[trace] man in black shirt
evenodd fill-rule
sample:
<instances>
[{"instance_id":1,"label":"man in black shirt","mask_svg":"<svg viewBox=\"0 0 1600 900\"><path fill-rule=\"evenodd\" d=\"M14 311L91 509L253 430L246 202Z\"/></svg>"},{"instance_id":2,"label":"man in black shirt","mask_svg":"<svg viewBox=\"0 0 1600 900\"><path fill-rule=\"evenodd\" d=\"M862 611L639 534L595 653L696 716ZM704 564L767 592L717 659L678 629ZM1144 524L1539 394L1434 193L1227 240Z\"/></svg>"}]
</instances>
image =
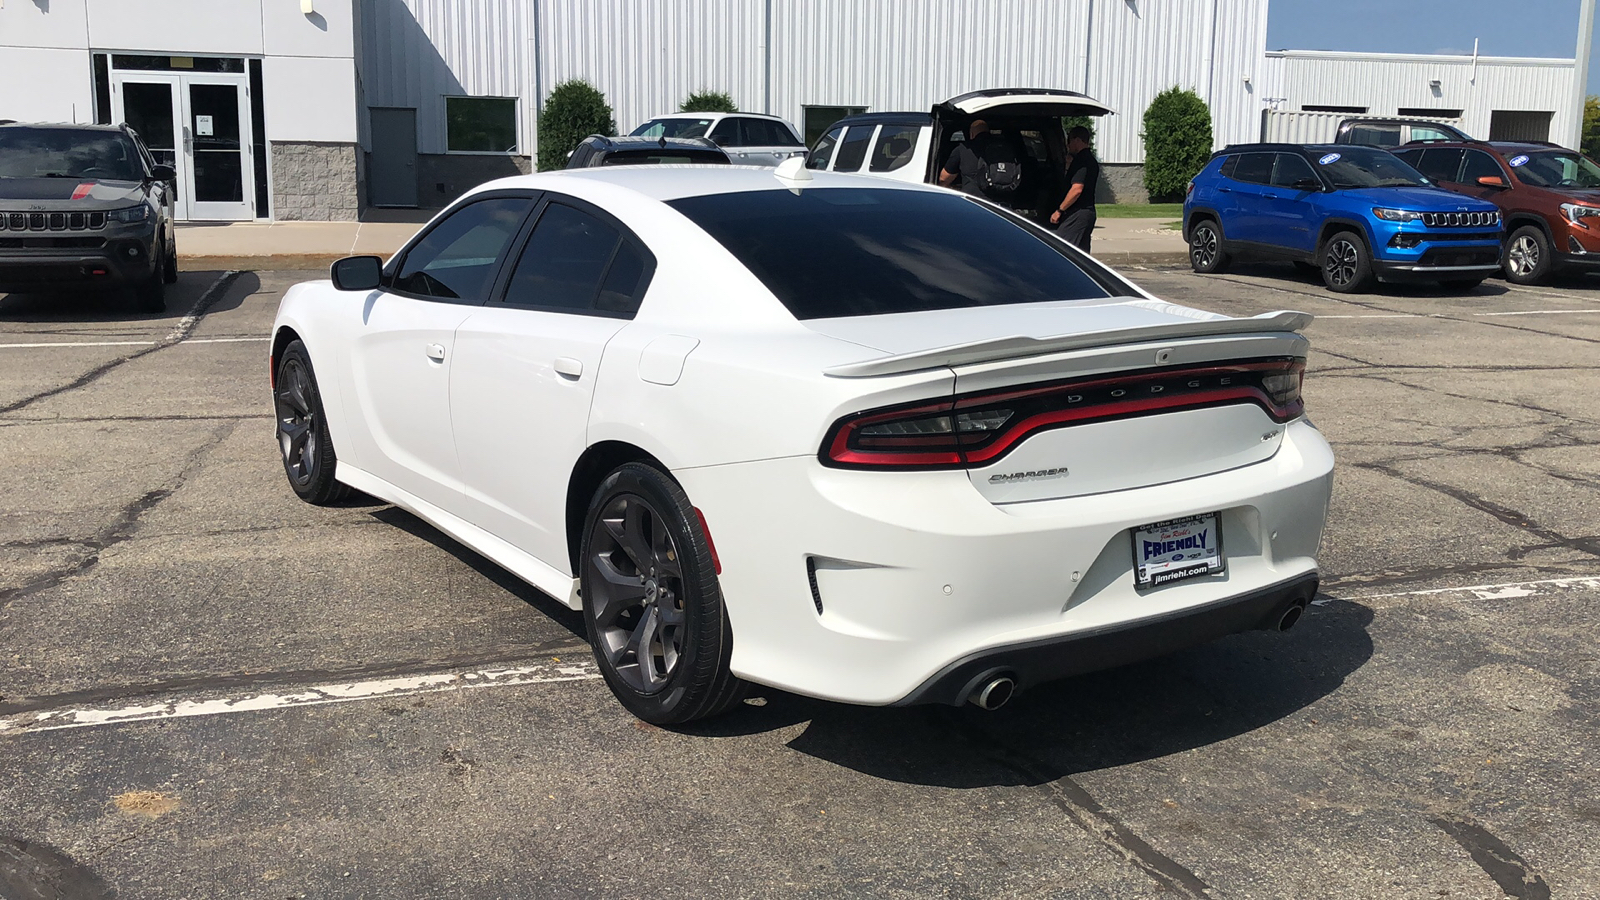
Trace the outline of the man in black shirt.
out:
<instances>
[{"instance_id":1,"label":"man in black shirt","mask_svg":"<svg viewBox=\"0 0 1600 900\"><path fill-rule=\"evenodd\" d=\"M984 187L984 175L988 165L986 151L998 143L999 139L991 132L986 120L978 119L970 123L965 141L953 149L939 176L939 183L944 186L955 186L963 192L978 196L987 196Z\"/></svg>"},{"instance_id":2,"label":"man in black shirt","mask_svg":"<svg viewBox=\"0 0 1600 900\"><path fill-rule=\"evenodd\" d=\"M1051 217L1051 223L1058 225L1057 232L1062 238L1086 252L1090 251L1091 238L1096 219L1095 196L1100 166L1090 147L1091 132L1083 126L1076 126L1069 131L1067 148L1072 157L1065 173L1070 189Z\"/></svg>"}]
</instances>

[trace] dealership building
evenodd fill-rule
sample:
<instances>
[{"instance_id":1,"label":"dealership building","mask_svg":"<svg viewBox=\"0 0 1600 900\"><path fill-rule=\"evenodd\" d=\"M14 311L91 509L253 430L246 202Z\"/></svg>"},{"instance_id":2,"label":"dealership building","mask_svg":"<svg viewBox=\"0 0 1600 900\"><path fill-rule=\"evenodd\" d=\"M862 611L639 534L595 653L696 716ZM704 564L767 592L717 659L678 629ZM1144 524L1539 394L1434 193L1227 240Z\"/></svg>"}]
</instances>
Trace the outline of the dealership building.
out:
<instances>
[{"instance_id":1,"label":"dealership building","mask_svg":"<svg viewBox=\"0 0 1600 900\"><path fill-rule=\"evenodd\" d=\"M582 77L605 93L624 132L702 88L729 93L741 109L782 115L811 137L843 115L864 111L927 110L944 99L984 87L1051 87L1086 92L1118 112L1098 122L1096 141L1109 197L1140 201L1141 114L1157 92L1175 85L1196 90L1211 108L1216 146L1260 139L1268 110L1444 117L1477 136L1578 143L1585 72L1574 60L1280 51L1266 49L1268 0L0 0L0 71L0 120L129 122L179 175L179 216L187 220L348 220L375 206L435 208L484 180L530 170L541 104L555 84Z\"/></svg>"}]
</instances>

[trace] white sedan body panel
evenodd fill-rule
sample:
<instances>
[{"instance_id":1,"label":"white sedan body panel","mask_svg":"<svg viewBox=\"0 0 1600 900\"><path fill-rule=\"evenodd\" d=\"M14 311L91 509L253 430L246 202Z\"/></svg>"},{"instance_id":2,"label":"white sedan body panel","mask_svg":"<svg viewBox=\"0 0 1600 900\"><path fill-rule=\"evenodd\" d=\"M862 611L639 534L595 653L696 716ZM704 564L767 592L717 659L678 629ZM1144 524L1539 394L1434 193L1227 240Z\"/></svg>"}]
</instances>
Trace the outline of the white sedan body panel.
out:
<instances>
[{"instance_id":1,"label":"white sedan body panel","mask_svg":"<svg viewBox=\"0 0 1600 900\"><path fill-rule=\"evenodd\" d=\"M576 170L503 180L483 189L547 191L592 203L622 220L655 256L655 274L632 320L504 307L436 303L334 289L327 281L295 286L283 298L274 332L289 328L306 343L321 385L341 481L408 509L569 606L579 607L567 528L568 482L584 451L611 442L637 447L669 472L703 516L721 562L720 586L733 634L732 670L751 681L834 700L881 705L902 700L952 662L977 651L1160 616L1313 575L1331 487L1332 455L1321 435L1303 418L1278 425L1256 404L1225 405L1041 431L989 467L935 471L875 471L830 467L818 455L835 422L862 411L1014 386L1152 367L1305 356L1305 338L1258 325L1218 335L1215 315L1151 303L1149 295L940 313L798 321L761 281L716 240L662 200L708 193L769 190L777 183L769 170ZM1147 590L1133 586L1130 529L1167 519L1218 513L1228 556L1225 572ZM1163 338L954 365L913 363L862 378L827 374L954 345L1168 324L1177 329ZM991 473L1066 467L1069 478L990 482ZM881 179L817 173L811 187L886 187Z\"/></svg>"}]
</instances>

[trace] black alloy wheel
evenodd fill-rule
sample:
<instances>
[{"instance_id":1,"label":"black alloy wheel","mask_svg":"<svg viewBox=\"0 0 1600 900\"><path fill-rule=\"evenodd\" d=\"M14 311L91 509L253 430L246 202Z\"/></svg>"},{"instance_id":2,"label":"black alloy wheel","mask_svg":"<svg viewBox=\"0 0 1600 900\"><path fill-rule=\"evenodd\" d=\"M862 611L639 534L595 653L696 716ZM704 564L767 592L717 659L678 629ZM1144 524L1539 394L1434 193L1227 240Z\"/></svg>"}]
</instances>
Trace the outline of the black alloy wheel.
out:
<instances>
[{"instance_id":1,"label":"black alloy wheel","mask_svg":"<svg viewBox=\"0 0 1600 900\"><path fill-rule=\"evenodd\" d=\"M336 502L348 496L349 488L335 480L336 456L327 430L319 390L303 343L297 340L286 346L279 362L274 390L278 445L290 486L303 501L318 505Z\"/></svg>"},{"instance_id":2,"label":"black alloy wheel","mask_svg":"<svg viewBox=\"0 0 1600 900\"><path fill-rule=\"evenodd\" d=\"M1364 243L1360 237L1350 232L1340 232L1329 238L1322 251L1322 274L1325 285L1334 292L1353 293L1367 289L1373 281L1371 266Z\"/></svg>"},{"instance_id":3,"label":"black alloy wheel","mask_svg":"<svg viewBox=\"0 0 1600 900\"><path fill-rule=\"evenodd\" d=\"M654 724L679 724L720 714L742 698L745 686L729 669L732 642L708 543L681 487L655 467L632 462L609 474L590 505L581 553L581 589L586 625L598 666L615 696L634 716Z\"/></svg>"},{"instance_id":4,"label":"black alloy wheel","mask_svg":"<svg viewBox=\"0 0 1600 900\"><path fill-rule=\"evenodd\" d=\"M1221 236L1217 226L1213 221L1207 219L1196 223L1191 230L1190 239L1190 255L1192 270L1198 273L1209 274L1225 271L1230 261L1229 256L1223 248Z\"/></svg>"}]
</instances>

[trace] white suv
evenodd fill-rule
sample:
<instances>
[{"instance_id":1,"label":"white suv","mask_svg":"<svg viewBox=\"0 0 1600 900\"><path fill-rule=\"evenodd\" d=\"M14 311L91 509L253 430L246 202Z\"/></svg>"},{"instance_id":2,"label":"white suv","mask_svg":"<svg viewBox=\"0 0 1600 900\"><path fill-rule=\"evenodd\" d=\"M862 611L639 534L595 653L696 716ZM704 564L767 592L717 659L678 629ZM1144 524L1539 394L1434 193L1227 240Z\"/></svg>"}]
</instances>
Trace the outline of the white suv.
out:
<instances>
[{"instance_id":1,"label":"white suv","mask_svg":"<svg viewBox=\"0 0 1600 900\"><path fill-rule=\"evenodd\" d=\"M805 155L806 149L793 125L780 117L749 113L675 113L655 117L638 126L629 135L650 138L683 138L706 137L724 149L734 165L775 166L788 158Z\"/></svg>"},{"instance_id":2,"label":"white suv","mask_svg":"<svg viewBox=\"0 0 1600 900\"><path fill-rule=\"evenodd\" d=\"M810 169L867 174L915 183L937 184L939 170L964 136L965 127L974 119L985 119L994 134L1013 143L1022 168L1019 190L1001 203L1028 217L1046 216L1065 193L1066 141L1060 119L1070 116L1104 116L1113 111L1094 99L1071 91L1020 88L979 91L961 95L936 105L930 112L868 113L851 116L834 123L810 151L805 165Z\"/></svg>"}]
</instances>

